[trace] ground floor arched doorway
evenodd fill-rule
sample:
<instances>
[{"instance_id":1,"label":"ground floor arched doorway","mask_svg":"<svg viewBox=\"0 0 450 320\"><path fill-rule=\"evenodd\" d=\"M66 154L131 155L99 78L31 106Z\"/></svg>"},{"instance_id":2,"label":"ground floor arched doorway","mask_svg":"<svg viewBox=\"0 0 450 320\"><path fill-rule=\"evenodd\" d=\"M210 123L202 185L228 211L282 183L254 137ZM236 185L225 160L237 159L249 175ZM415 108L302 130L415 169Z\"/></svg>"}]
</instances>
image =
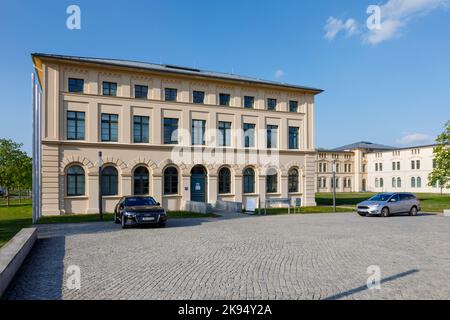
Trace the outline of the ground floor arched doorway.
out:
<instances>
[{"instance_id":1,"label":"ground floor arched doorway","mask_svg":"<svg viewBox=\"0 0 450 320\"><path fill-rule=\"evenodd\" d=\"M362 191L365 192L366 190L366 179L363 179L362 182Z\"/></svg>"},{"instance_id":2,"label":"ground floor arched doorway","mask_svg":"<svg viewBox=\"0 0 450 320\"><path fill-rule=\"evenodd\" d=\"M194 167L191 171L191 185L190 183L191 191L191 201L198 202L206 202L207 198L207 171L203 166L199 165Z\"/></svg>"}]
</instances>

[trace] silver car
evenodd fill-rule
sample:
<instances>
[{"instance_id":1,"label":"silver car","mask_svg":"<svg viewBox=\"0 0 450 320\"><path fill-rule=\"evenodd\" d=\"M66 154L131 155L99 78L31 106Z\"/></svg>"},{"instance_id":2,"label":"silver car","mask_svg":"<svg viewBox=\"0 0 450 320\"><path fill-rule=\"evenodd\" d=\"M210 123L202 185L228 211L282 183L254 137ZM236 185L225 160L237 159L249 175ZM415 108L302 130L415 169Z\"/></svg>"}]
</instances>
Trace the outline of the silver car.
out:
<instances>
[{"instance_id":1,"label":"silver car","mask_svg":"<svg viewBox=\"0 0 450 320\"><path fill-rule=\"evenodd\" d=\"M412 216L416 216L421 209L420 202L416 197L416 196L410 193L381 193L374 196L368 200L360 203L357 206L357 210L358 214L362 216L373 215L387 217L392 214L396 214L407 213Z\"/></svg>"}]
</instances>

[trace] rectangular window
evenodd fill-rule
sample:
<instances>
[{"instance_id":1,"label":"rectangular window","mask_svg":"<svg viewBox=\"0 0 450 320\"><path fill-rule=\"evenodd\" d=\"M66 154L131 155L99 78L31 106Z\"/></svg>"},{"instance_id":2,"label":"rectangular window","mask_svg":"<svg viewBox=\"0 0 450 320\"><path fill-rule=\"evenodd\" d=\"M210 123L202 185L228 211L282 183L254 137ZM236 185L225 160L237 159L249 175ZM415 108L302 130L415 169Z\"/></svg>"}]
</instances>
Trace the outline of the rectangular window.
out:
<instances>
[{"instance_id":1,"label":"rectangular window","mask_svg":"<svg viewBox=\"0 0 450 320\"><path fill-rule=\"evenodd\" d=\"M277 174L273 174L271 175L267 175L266 178L266 192L269 193L274 193L278 192L278 176Z\"/></svg>"},{"instance_id":2,"label":"rectangular window","mask_svg":"<svg viewBox=\"0 0 450 320\"><path fill-rule=\"evenodd\" d=\"M375 163L375 171L378 171L378 163Z\"/></svg>"},{"instance_id":3,"label":"rectangular window","mask_svg":"<svg viewBox=\"0 0 450 320\"><path fill-rule=\"evenodd\" d=\"M85 138L85 112L80 112L68 111L67 114L67 140L84 140Z\"/></svg>"},{"instance_id":4,"label":"rectangular window","mask_svg":"<svg viewBox=\"0 0 450 320\"><path fill-rule=\"evenodd\" d=\"M206 121L204 120L192 120L192 134L191 132L192 138L192 145L205 145L205 139Z\"/></svg>"},{"instance_id":5,"label":"rectangular window","mask_svg":"<svg viewBox=\"0 0 450 320\"><path fill-rule=\"evenodd\" d=\"M420 170L421 164L420 160L417 160L416 163L416 169L419 170Z\"/></svg>"},{"instance_id":6,"label":"rectangular window","mask_svg":"<svg viewBox=\"0 0 450 320\"><path fill-rule=\"evenodd\" d=\"M415 162L413 159L411 162L411 169L414 170L415 168Z\"/></svg>"},{"instance_id":7,"label":"rectangular window","mask_svg":"<svg viewBox=\"0 0 450 320\"><path fill-rule=\"evenodd\" d=\"M164 144L178 144L178 119L176 118L164 118L163 122L164 132Z\"/></svg>"},{"instance_id":8,"label":"rectangular window","mask_svg":"<svg viewBox=\"0 0 450 320\"><path fill-rule=\"evenodd\" d=\"M269 149L273 148L277 148L278 134L278 126L272 125L267 125L267 130L266 128L267 134L267 138L266 136L267 142L267 148Z\"/></svg>"},{"instance_id":9,"label":"rectangular window","mask_svg":"<svg viewBox=\"0 0 450 320\"><path fill-rule=\"evenodd\" d=\"M140 99L147 99L148 95L148 86L140 85L135 85L135 98Z\"/></svg>"},{"instance_id":10,"label":"rectangular window","mask_svg":"<svg viewBox=\"0 0 450 320\"><path fill-rule=\"evenodd\" d=\"M289 101L289 111L292 112L296 112L294 113L298 112L298 101Z\"/></svg>"},{"instance_id":11,"label":"rectangular window","mask_svg":"<svg viewBox=\"0 0 450 320\"><path fill-rule=\"evenodd\" d=\"M218 129L219 133L218 140L219 142L219 146L231 146L231 122L219 122Z\"/></svg>"},{"instance_id":12,"label":"rectangular window","mask_svg":"<svg viewBox=\"0 0 450 320\"><path fill-rule=\"evenodd\" d=\"M254 97L250 96L245 96L244 99L244 108L254 108Z\"/></svg>"},{"instance_id":13,"label":"rectangular window","mask_svg":"<svg viewBox=\"0 0 450 320\"><path fill-rule=\"evenodd\" d=\"M267 110L276 110L277 104L277 99L268 98L267 101Z\"/></svg>"},{"instance_id":14,"label":"rectangular window","mask_svg":"<svg viewBox=\"0 0 450 320\"><path fill-rule=\"evenodd\" d=\"M396 169L396 163L394 162L392 162L392 170L395 171Z\"/></svg>"},{"instance_id":15,"label":"rectangular window","mask_svg":"<svg viewBox=\"0 0 450 320\"><path fill-rule=\"evenodd\" d=\"M231 97L230 94L228 94L220 93L219 96L219 105L224 106L228 106L230 105L230 101Z\"/></svg>"},{"instance_id":16,"label":"rectangular window","mask_svg":"<svg viewBox=\"0 0 450 320\"><path fill-rule=\"evenodd\" d=\"M400 168L400 162L397 162L397 170L400 170L401 166Z\"/></svg>"},{"instance_id":17,"label":"rectangular window","mask_svg":"<svg viewBox=\"0 0 450 320\"><path fill-rule=\"evenodd\" d=\"M196 104L204 104L205 92L201 91L193 91L193 103Z\"/></svg>"},{"instance_id":18,"label":"rectangular window","mask_svg":"<svg viewBox=\"0 0 450 320\"><path fill-rule=\"evenodd\" d=\"M255 124L252 124L244 123L243 127L244 135L244 147L247 148L254 148L255 146Z\"/></svg>"},{"instance_id":19,"label":"rectangular window","mask_svg":"<svg viewBox=\"0 0 450 320\"><path fill-rule=\"evenodd\" d=\"M289 127L289 149L299 149L299 128L297 127Z\"/></svg>"},{"instance_id":20,"label":"rectangular window","mask_svg":"<svg viewBox=\"0 0 450 320\"><path fill-rule=\"evenodd\" d=\"M68 85L69 92L78 93L83 93L84 89L84 81L83 79L69 78L69 82Z\"/></svg>"},{"instance_id":21,"label":"rectangular window","mask_svg":"<svg viewBox=\"0 0 450 320\"><path fill-rule=\"evenodd\" d=\"M116 114L102 114L101 117L101 139L102 141L111 142L117 142L118 140L118 115Z\"/></svg>"},{"instance_id":22,"label":"rectangular window","mask_svg":"<svg viewBox=\"0 0 450 320\"><path fill-rule=\"evenodd\" d=\"M149 141L149 117L145 116L134 116L133 125L133 132L134 140L132 140L136 143L148 143Z\"/></svg>"},{"instance_id":23,"label":"rectangular window","mask_svg":"<svg viewBox=\"0 0 450 320\"><path fill-rule=\"evenodd\" d=\"M381 162L379 165L379 171L383 171L383 165Z\"/></svg>"},{"instance_id":24,"label":"rectangular window","mask_svg":"<svg viewBox=\"0 0 450 320\"><path fill-rule=\"evenodd\" d=\"M177 89L171 88L165 88L165 101L177 101Z\"/></svg>"},{"instance_id":25,"label":"rectangular window","mask_svg":"<svg viewBox=\"0 0 450 320\"><path fill-rule=\"evenodd\" d=\"M103 86L102 87L103 91L103 95L108 96L116 96L117 94L117 83L109 82L103 82Z\"/></svg>"}]
</instances>

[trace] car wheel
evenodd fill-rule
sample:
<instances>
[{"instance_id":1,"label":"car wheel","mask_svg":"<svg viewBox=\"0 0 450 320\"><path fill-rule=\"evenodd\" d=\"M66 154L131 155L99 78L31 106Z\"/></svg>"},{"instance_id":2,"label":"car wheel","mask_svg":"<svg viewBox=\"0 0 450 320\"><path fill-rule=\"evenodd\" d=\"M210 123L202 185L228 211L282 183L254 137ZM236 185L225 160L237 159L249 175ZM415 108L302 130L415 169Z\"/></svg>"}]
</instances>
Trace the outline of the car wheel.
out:
<instances>
[{"instance_id":1,"label":"car wheel","mask_svg":"<svg viewBox=\"0 0 450 320\"><path fill-rule=\"evenodd\" d=\"M127 227L126 223L125 222L125 218L123 214L122 213L121 222L122 229L126 229Z\"/></svg>"},{"instance_id":2,"label":"car wheel","mask_svg":"<svg viewBox=\"0 0 450 320\"><path fill-rule=\"evenodd\" d=\"M413 206L410 211L409 214L411 216L417 216L418 211L417 208L418 207Z\"/></svg>"},{"instance_id":3,"label":"car wheel","mask_svg":"<svg viewBox=\"0 0 450 320\"><path fill-rule=\"evenodd\" d=\"M389 209L386 207L385 206L382 210L381 215L383 217L388 217L390 214Z\"/></svg>"}]
</instances>

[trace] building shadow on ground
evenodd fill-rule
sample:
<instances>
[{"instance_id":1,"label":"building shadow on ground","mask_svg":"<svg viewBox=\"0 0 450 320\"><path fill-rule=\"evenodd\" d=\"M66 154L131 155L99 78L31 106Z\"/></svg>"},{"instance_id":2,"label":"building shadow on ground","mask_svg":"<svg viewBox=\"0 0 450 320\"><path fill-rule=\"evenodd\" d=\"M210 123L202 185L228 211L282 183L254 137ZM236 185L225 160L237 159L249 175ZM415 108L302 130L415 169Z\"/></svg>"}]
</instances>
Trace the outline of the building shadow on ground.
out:
<instances>
[{"instance_id":1,"label":"building shadow on ground","mask_svg":"<svg viewBox=\"0 0 450 320\"><path fill-rule=\"evenodd\" d=\"M356 288L351 289L347 291L342 292L335 295L330 296L324 299L325 300L337 300L345 298L355 294L370 290L366 284ZM417 269L412 269L405 272L401 273L385 278L381 279L380 283L381 285L388 282L394 281L398 279L406 277L419 272L419 270Z\"/></svg>"},{"instance_id":2,"label":"building shadow on ground","mask_svg":"<svg viewBox=\"0 0 450 320\"><path fill-rule=\"evenodd\" d=\"M3 300L57 300L62 299L62 293L64 282L64 277L65 237L55 237L44 239L38 239L33 248L6 291L2 297ZM35 266L45 266L45 268L38 268Z\"/></svg>"}]
</instances>

